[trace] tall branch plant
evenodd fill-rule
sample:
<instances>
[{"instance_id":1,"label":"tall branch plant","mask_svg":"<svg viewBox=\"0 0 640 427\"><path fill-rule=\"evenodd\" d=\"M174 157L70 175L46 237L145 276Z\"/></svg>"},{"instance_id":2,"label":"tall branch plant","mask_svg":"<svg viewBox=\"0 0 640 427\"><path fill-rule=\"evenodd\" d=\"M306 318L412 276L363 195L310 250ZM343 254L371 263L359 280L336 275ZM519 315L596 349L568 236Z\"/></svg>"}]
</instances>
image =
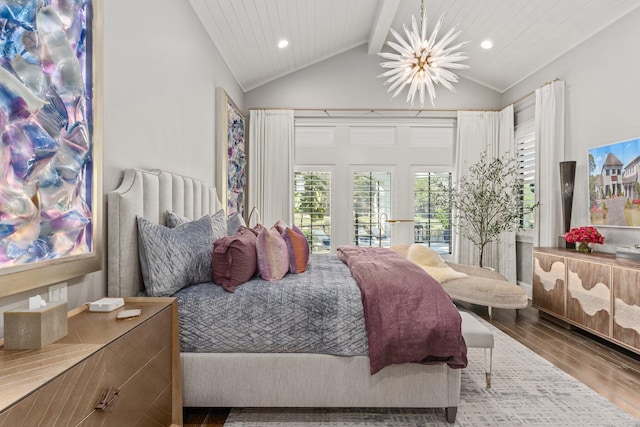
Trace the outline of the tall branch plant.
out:
<instances>
[{"instance_id":1,"label":"tall branch plant","mask_svg":"<svg viewBox=\"0 0 640 427\"><path fill-rule=\"evenodd\" d=\"M443 192L449 199L444 201L452 206L455 220L454 224L458 229L460 234L470 240L479 249L479 266L483 267L485 249L492 242L500 240L501 232L518 230L522 217L532 212L540 203L526 206L522 201L523 188L524 183L517 171L517 163L515 159L505 156L489 160L486 152L483 152L479 161L468 168L468 173L461 178L450 192Z\"/></svg>"}]
</instances>

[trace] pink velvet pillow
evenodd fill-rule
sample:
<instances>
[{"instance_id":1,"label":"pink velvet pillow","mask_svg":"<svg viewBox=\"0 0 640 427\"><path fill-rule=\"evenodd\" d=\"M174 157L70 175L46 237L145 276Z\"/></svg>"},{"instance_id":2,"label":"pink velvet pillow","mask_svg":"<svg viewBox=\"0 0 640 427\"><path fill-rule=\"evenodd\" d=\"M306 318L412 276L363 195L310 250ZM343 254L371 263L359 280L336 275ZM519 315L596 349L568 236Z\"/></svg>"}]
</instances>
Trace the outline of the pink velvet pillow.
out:
<instances>
[{"instance_id":1,"label":"pink velvet pillow","mask_svg":"<svg viewBox=\"0 0 640 427\"><path fill-rule=\"evenodd\" d=\"M245 227L240 227L235 235L223 237L215 241L212 256L212 266L213 278L215 283L222 286L226 291L233 292L240 285L246 282L255 276L257 270L256 233L252 230Z\"/></svg>"},{"instance_id":2,"label":"pink velvet pillow","mask_svg":"<svg viewBox=\"0 0 640 427\"><path fill-rule=\"evenodd\" d=\"M289 273L303 273L306 269L309 261L310 253L308 241L300 229L294 225L289 227L281 221L278 221L275 226L283 237L287 246L289 257Z\"/></svg>"},{"instance_id":3,"label":"pink velvet pillow","mask_svg":"<svg viewBox=\"0 0 640 427\"><path fill-rule=\"evenodd\" d=\"M286 243L283 238L275 227L270 229L260 226L255 228L259 230L256 241L256 247L258 267L259 274L264 280L273 281L282 279L289 269L289 257Z\"/></svg>"}]
</instances>

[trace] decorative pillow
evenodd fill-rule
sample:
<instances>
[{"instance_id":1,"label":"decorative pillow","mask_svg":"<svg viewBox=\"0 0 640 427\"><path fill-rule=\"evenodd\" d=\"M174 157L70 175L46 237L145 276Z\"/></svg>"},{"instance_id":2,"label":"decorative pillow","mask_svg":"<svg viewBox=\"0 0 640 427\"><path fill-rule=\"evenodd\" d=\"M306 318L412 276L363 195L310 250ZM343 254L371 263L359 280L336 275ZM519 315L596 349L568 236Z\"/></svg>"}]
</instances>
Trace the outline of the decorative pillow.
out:
<instances>
[{"instance_id":1,"label":"decorative pillow","mask_svg":"<svg viewBox=\"0 0 640 427\"><path fill-rule=\"evenodd\" d=\"M227 218L227 236L234 236L238 231L242 227L246 227L246 224L242 216L236 212Z\"/></svg>"},{"instance_id":2,"label":"decorative pillow","mask_svg":"<svg viewBox=\"0 0 640 427\"><path fill-rule=\"evenodd\" d=\"M256 232L243 226L242 225L234 236L226 236L215 241L212 258L212 270L214 282L220 285L227 291L234 292L237 287L254 277L257 271Z\"/></svg>"},{"instance_id":3,"label":"decorative pillow","mask_svg":"<svg viewBox=\"0 0 640 427\"><path fill-rule=\"evenodd\" d=\"M440 283L444 283L450 280L469 277L466 273L459 272L448 266L441 267L428 266L417 264L422 268L431 276Z\"/></svg>"},{"instance_id":4,"label":"decorative pillow","mask_svg":"<svg viewBox=\"0 0 640 427\"><path fill-rule=\"evenodd\" d=\"M447 266L440 256L437 252L427 247L420 244L411 244L408 249L406 257L411 261L422 266L445 267Z\"/></svg>"},{"instance_id":5,"label":"decorative pillow","mask_svg":"<svg viewBox=\"0 0 640 427\"><path fill-rule=\"evenodd\" d=\"M437 252L425 246L418 244L411 244L407 251L407 259L408 259L421 267L430 275L440 283L455 279L469 277L465 273L459 272L448 266L442 259Z\"/></svg>"},{"instance_id":6,"label":"decorative pillow","mask_svg":"<svg viewBox=\"0 0 640 427\"><path fill-rule=\"evenodd\" d=\"M289 257L286 243L276 228L269 229L262 226L255 226L259 231L257 235L256 248L259 275L265 280L273 281L282 279L289 269Z\"/></svg>"},{"instance_id":7,"label":"decorative pillow","mask_svg":"<svg viewBox=\"0 0 640 427\"><path fill-rule=\"evenodd\" d=\"M222 209L210 216L211 221L211 225L215 239L223 237L227 235L227 223L225 220L225 213ZM167 212L166 223L167 221L167 227L174 228L179 225L185 224L192 221L190 219L181 215L177 214L173 212Z\"/></svg>"},{"instance_id":8,"label":"decorative pillow","mask_svg":"<svg viewBox=\"0 0 640 427\"><path fill-rule=\"evenodd\" d=\"M153 297L170 296L183 287L193 284L212 281L211 261L214 238L211 217L205 216L196 221L193 221L171 228L156 224L142 217L137 218L138 225L139 255L144 284L148 295Z\"/></svg>"},{"instance_id":9,"label":"decorative pillow","mask_svg":"<svg viewBox=\"0 0 640 427\"><path fill-rule=\"evenodd\" d=\"M295 274L304 272L308 264L310 255L309 245L307 240L301 230L294 225L292 227L288 227L284 222L278 221L274 226L280 233L286 243L289 257L289 272Z\"/></svg>"},{"instance_id":10,"label":"decorative pillow","mask_svg":"<svg viewBox=\"0 0 640 427\"><path fill-rule=\"evenodd\" d=\"M389 249L401 255L406 258L407 256L410 245L406 244L402 244L404 245L390 245Z\"/></svg>"}]
</instances>

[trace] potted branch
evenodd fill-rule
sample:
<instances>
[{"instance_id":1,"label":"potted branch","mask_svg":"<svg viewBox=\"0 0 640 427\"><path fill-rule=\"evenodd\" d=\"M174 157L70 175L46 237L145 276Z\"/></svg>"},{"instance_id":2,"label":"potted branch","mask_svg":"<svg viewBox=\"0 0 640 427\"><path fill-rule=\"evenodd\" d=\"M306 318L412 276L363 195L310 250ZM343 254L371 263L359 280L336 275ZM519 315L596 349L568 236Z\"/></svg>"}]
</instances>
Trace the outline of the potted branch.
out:
<instances>
[{"instance_id":1,"label":"potted branch","mask_svg":"<svg viewBox=\"0 0 640 427\"><path fill-rule=\"evenodd\" d=\"M522 217L532 212L540 204L523 205L522 196L524 189L524 183L517 172L517 163L515 159L507 157L488 159L487 153L483 152L479 161L475 164L469 167L468 174L459 180L457 187L448 192L441 192L448 197L447 201L453 209L455 224L461 235L469 239L479 249L479 266L483 268L484 253L488 243L499 241L501 232L517 230L520 226Z\"/></svg>"}]
</instances>

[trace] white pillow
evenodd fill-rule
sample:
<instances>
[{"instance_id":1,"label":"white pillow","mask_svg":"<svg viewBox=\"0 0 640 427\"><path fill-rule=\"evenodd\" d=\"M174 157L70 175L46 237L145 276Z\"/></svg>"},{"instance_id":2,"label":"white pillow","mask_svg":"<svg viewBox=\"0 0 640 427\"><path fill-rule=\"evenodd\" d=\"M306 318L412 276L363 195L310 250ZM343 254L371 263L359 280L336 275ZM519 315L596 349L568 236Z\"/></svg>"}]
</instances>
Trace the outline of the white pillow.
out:
<instances>
[{"instance_id":1,"label":"white pillow","mask_svg":"<svg viewBox=\"0 0 640 427\"><path fill-rule=\"evenodd\" d=\"M413 244L409 246L407 253L407 258L425 270L428 274L441 283L455 279L469 277L465 274L457 271L447 265L437 252L425 246L418 244Z\"/></svg>"}]
</instances>

